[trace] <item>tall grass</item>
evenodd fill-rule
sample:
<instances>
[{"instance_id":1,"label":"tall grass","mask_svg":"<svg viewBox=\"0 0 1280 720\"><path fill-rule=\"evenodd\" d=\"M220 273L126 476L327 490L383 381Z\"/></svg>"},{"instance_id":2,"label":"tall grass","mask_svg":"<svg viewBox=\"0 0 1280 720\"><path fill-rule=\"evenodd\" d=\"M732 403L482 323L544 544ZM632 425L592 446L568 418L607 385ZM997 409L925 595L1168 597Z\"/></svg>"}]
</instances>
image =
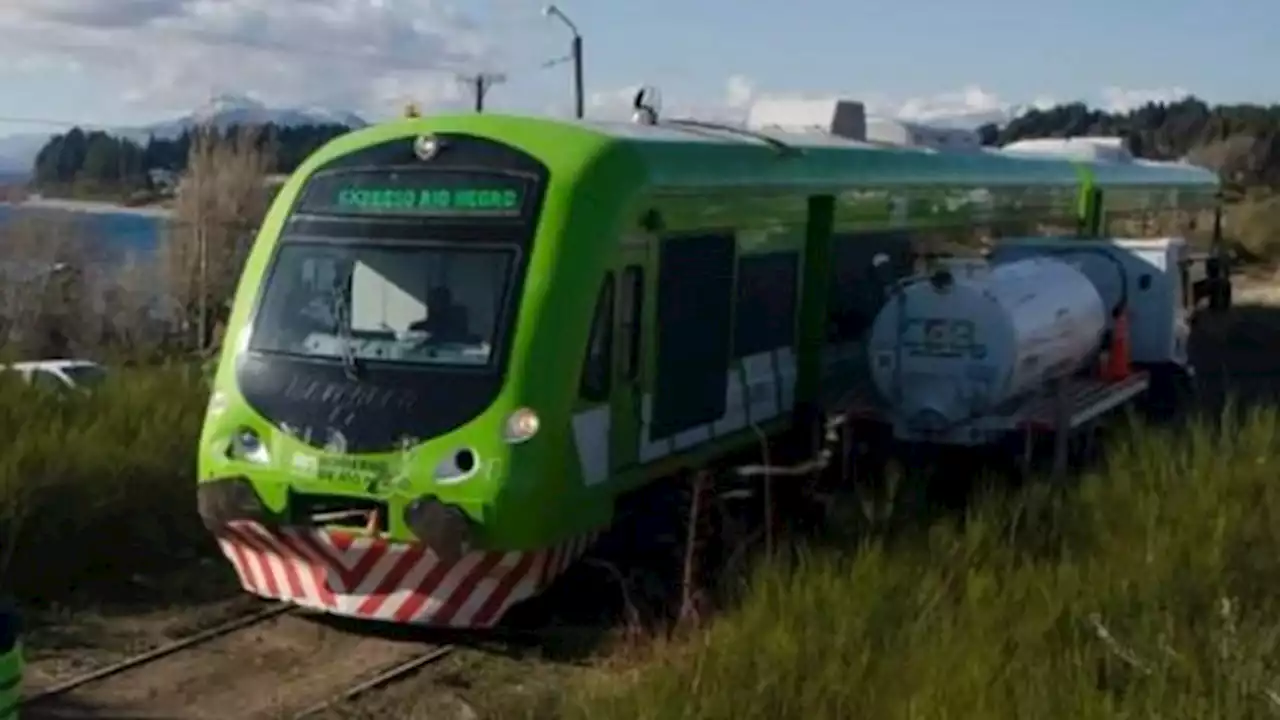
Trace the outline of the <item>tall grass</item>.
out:
<instances>
[{"instance_id":1,"label":"tall grass","mask_svg":"<svg viewBox=\"0 0 1280 720\"><path fill-rule=\"evenodd\" d=\"M1037 484L1014 500L993 498L979 502L962 521L952 520L903 542L871 541L857 551L810 550L762 567L748 586L743 604L691 641L660 648L653 659L628 672L596 672L572 690L557 714L575 718L731 719L836 718L976 718L1261 717L1280 712L1280 552L1280 460L1273 450L1280 439L1280 413L1265 409L1214 428L1204 424L1184 433L1140 431L1116 446L1106 466L1065 491Z\"/></svg>"},{"instance_id":2,"label":"tall grass","mask_svg":"<svg viewBox=\"0 0 1280 720\"><path fill-rule=\"evenodd\" d=\"M61 599L77 587L101 582L117 583L144 572L177 568L211 549L195 511L194 490L195 451L206 395L193 370L177 366L117 371L115 377L90 394L59 394L27 385L10 377L0 378L0 434L6 446L0 456L0 586L28 600Z\"/></svg>"}]
</instances>

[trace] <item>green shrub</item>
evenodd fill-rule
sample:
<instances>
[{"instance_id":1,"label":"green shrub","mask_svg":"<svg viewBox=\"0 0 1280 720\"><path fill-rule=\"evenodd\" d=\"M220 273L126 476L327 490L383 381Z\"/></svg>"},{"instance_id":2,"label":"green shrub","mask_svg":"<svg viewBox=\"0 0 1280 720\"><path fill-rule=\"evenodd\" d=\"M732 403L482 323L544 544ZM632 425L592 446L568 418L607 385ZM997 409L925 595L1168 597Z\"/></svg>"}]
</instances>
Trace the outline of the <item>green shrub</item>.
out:
<instances>
[{"instance_id":1,"label":"green shrub","mask_svg":"<svg viewBox=\"0 0 1280 720\"><path fill-rule=\"evenodd\" d=\"M629 673L599 671L573 689L560 711L567 717L736 720L802 718L979 718L1263 717L1279 707L1280 598L1273 589L1280 572L1280 460L1275 455L1280 423L1275 411L1259 411L1215 430L1203 425L1187 432L1137 432L1114 448L1106 467L1066 491L1036 486L1016 498L981 501L963 521L940 524L921 536L889 546L874 542L856 552L815 551L759 569L742 604L694 640L661 650L659 658Z\"/></svg>"},{"instance_id":2,"label":"green shrub","mask_svg":"<svg viewBox=\"0 0 1280 720\"><path fill-rule=\"evenodd\" d=\"M196 516L194 495L195 449L208 392L198 375L185 365L140 369L115 369L111 378L89 394L52 394L8 378L0 379L0 434L6 447L0 455L0 584L29 599L58 598L74 587L186 563L212 546Z\"/></svg>"}]
</instances>

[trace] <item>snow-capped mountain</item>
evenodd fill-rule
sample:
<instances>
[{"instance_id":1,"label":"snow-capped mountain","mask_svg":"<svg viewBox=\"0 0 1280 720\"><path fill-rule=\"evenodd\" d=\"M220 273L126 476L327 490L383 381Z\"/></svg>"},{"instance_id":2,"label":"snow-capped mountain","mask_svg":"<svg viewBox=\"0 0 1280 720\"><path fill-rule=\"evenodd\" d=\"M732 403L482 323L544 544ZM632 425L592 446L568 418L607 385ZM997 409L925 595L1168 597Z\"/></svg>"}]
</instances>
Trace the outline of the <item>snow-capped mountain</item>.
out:
<instances>
[{"instance_id":1,"label":"snow-capped mountain","mask_svg":"<svg viewBox=\"0 0 1280 720\"><path fill-rule=\"evenodd\" d=\"M203 124L211 124L222 129L235 125L258 124L274 124L278 126L292 126L326 124L341 124L353 128L361 128L369 123L353 113L322 108L272 108L257 100L243 96L224 94L216 96L187 115L141 127L123 128L84 128L97 129L144 143L152 136L169 139L179 136L184 131ZM14 134L0 137L0 173L29 173L36 154L55 132Z\"/></svg>"},{"instance_id":2,"label":"snow-capped mountain","mask_svg":"<svg viewBox=\"0 0 1280 720\"><path fill-rule=\"evenodd\" d=\"M257 100L246 96L223 94L215 97L189 114L182 117L127 131L130 136L154 136L160 138L172 138L181 135L184 131L200 125L213 125L222 129L234 125L256 125L273 124L279 126L293 126L323 124L339 124L358 129L367 125L366 121L353 113L321 108L272 108Z\"/></svg>"}]
</instances>

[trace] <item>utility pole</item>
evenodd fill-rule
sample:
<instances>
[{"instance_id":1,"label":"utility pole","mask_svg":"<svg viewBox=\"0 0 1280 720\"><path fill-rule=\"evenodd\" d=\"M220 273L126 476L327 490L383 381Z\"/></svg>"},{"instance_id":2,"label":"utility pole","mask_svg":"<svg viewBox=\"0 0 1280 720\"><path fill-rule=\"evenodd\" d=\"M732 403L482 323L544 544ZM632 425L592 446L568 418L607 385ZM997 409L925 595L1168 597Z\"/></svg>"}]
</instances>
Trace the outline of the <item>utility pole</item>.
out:
<instances>
[{"instance_id":1,"label":"utility pole","mask_svg":"<svg viewBox=\"0 0 1280 720\"><path fill-rule=\"evenodd\" d=\"M575 91L575 101L576 117L580 119L584 117L584 86L582 44L582 37L575 32L571 44L571 53L573 58Z\"/></svg>"},{"instance_id":2,"label":"utility pole","mask_svg":"<svg viewBox=\"0 0 1280 720\"><path fill-rule=\"evenodd\" d=\"M554 4L545 7L543 11L544 16L557 19L569 29L572 35L570 56L573 63L575 98L575 116L583 119L585 109L583 69L583 39L576 25Z\"/></svg>"},{"instance_id":3,"label":"utility pole","mask_svg":"<svg viewBox=\"0 0 1280 720\"><path fill-rule=\"evenodd\" d=\"M486 73L482 72L474 75L458 75L458 80L472 88L474 99L474 108L477 113L482 113L484 109L484 100L489 90L495 85L506 81L506 75L499 73Z\"/></svg>"}]
</instances>

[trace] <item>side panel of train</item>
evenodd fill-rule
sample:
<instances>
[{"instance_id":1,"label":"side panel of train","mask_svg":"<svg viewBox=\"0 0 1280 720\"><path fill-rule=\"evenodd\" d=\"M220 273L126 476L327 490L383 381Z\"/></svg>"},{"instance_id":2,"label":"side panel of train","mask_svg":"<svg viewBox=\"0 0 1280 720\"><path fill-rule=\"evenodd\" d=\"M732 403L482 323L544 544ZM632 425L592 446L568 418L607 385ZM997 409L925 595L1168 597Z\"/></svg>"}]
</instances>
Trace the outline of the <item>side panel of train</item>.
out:
<instances>
[{"instance_id":1,"label":"side panel of train","mask_svg":"<svg viewBox=\"0 0 1280 720\"><path fill-rule=\"evenodd\" d=\"M833 197L733 189L678 193L656 190L640 199L626 216L614 259L597 285L594 316L573 421L574 444L583 481L596 501L605 502L650 480L721 457L786 428L799 402L830 404L866 382L864 335L881 303L884 286L914 272L934 237L949 237L972 246L975 233L1038 222L1075 224L1079 188L1070 186L995 190L942 186L856 189ZM891 262L875 264L881 253Z\"/></svg>"},{"instance_id":2,"label":"side panel of train","mask_svg":"<svg viewBox=\"0 0 1280 720\"><path fill-rule=\"evenodd\" d=\"M643 219L623 229L612 263L600 282L574 421L574 436L585 485L599 488L602 500L684 467L697 465L756 439L752 426L771 433L796 403L797 314L808 219L808 198L797 194L766 194L738 191L696 193L651 193L642 198L627 217Z\"/></svg>"},{"instance_id":3,"label":"side panel of train","mask_svg":"<svg viewBox=\"0 0 1280 720\"><path fill-rule=\"evenodd\" d=\"M699 194L655 192L639 200L628 215L642 220L623 232L613 259L600 282L572 426L582 481L602 504L653 479L719 458L786 428L798 403L812 401L831 407L846 396L870 391L864 340L888 285L919 270L940 236L977 251L976 237L1027 226L1062 227L1080 223L1080 186L996 189L939 186L900 188L868 188L844 193L828 201L801 194L709 190ZM1179 200L1166 189L1126 189L1123 201L1148 208L1177 209ZM811 342L801 342L807 327L816 335ZM813 317L803 315L807 293ZM598 505L589 515L609 512Z\"/></svg>"}]
</instances>

